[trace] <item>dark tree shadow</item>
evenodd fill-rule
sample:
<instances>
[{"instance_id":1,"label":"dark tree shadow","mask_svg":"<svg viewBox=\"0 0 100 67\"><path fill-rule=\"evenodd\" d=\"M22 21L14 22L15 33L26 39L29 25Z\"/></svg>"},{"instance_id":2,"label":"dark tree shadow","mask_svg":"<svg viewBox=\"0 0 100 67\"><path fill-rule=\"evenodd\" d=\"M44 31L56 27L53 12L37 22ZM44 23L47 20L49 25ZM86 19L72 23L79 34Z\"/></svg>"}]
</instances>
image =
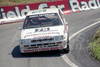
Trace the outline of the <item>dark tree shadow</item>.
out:
<instances>
[{"instance_id":1,"label":"dark tree shadow","mask_svg":"<svg viewBox=\"0 0 100 67\"><path fill-rule=\"evenodd\" d=\"M61 50L51 51L40 52L30 53L22 55L21 56L19 46L17 46L13 49L12 53L11 53L13 58L25 58L34 57L32 58L37 57L58 57L62 55L62 54L66 54Z\"/></svg>"}]
</instances>

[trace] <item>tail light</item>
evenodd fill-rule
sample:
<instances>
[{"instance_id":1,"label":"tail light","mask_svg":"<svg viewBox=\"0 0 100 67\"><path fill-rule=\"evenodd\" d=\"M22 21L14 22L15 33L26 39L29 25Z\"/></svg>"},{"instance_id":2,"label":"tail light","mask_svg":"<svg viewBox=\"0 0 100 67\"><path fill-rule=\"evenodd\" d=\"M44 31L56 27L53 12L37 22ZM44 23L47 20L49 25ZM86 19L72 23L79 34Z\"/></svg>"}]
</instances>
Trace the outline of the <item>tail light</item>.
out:
<instances>
[{"instance_id":1,"label":"tail light","mask_svg":"<svg viewBox=\"0 0 100 67\"><path fill-rule=\"evenodd\" d=\"M24 45L24 47L29 47L29 45Z\"/></svg>"},{"instance_id":2,"label":"tail light","mask_svg":"<svg viewBox=\"0 0 100 67\"><path fill-rule=\"evenodd\" d=\"M63 42L57 42L57 44L61 44Z\"/></svg>"}]
</instances>

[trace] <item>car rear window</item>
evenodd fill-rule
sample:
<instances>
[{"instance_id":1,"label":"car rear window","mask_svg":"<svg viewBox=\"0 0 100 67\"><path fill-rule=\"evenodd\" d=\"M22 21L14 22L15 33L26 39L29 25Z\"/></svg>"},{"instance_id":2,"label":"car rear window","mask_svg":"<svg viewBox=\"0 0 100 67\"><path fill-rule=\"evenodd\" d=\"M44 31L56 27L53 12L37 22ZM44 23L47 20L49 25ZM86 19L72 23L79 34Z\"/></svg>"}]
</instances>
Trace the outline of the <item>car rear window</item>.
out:
<instances>
[{"instance_id":1,"label":"car rear window","mask_svg":"<svg viewBox=\"0 0 100 67\"><path fill-rule=\"evenodd\" d=\"M62 23L57 13L46 13L48 14L43 14L33 15L27 16L24 22L23 29L34 28L44 27L51 26L55 26L62 25Z\"/></svg>"}]
</instances>

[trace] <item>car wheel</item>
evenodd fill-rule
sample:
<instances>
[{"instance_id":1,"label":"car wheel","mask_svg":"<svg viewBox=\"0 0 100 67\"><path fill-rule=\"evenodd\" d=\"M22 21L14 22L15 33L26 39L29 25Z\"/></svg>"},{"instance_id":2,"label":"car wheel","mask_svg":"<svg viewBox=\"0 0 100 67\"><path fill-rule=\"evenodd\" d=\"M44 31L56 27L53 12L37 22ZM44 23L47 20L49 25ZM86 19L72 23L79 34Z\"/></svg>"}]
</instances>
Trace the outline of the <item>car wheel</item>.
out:
<instances>
[{"instance_id":1,"label":"car wheel","mask_svg":"<svg viewBox=\"0 0 100 67\"><path fill-rule=\"evenodd\" d=\"M66 45L68 46L64 49L62 50L66 53L69 53L69 45Z\"/></svg>"},{"instance_id":2,"label":"car wheel","mask_svg":"<svg viewBox=\"0 0 100 67\"><path fill-rule=\"evenodd\" d=\"M22 55L26 55L26 53L19 53Z\"/></svg>"},{"instance_id":3,"label":"car wheel","mask_svg":"<svg viewBox=\"0 0 100 67\"><path fill-rule=\"evenodd\" d=\"M67 43L67 47L64 49L62 50L66 53L68 53L70 49L69 48L69 37L68 35Z\"/></svg>"}]
</instances>

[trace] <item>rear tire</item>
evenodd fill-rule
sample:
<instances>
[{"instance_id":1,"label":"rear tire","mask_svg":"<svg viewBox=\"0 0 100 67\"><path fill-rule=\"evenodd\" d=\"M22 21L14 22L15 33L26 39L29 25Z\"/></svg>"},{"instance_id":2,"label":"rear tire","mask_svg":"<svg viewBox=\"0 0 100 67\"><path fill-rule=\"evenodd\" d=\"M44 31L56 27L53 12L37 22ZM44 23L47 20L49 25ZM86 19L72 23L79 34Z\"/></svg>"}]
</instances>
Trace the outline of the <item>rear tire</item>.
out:
<instances>
[{"instance_id":1,"label":"rear tire","mask_svg":"<svg viewBox=\"0 0 100 67\"><path fill-rule=\"evenodd\" d=\"M62 50L66 53L69 53L69 49L70 51L69 46L69 34L68 36L67 43L67 47L64 49Z\"/></svg>"},{"instance_id":2,"label":"rear tire","mask_svg":"<svg viewBox=\"0 0 100 67\"><path fill-rule=\"evenodd\" d=\"M69 45L66 45L68 46L64 49L62 50L66 53L69 53Z\"/></svg>"},{"instance_id":3,"label":"rear tire","mask_svg":"<svg viewBox=\"0 0 100 67\"><path fill-rule=\"evenodd\" d=\"M22 55L26 55L26 53L19 53Z\"/></svg>"}]
</instances>

